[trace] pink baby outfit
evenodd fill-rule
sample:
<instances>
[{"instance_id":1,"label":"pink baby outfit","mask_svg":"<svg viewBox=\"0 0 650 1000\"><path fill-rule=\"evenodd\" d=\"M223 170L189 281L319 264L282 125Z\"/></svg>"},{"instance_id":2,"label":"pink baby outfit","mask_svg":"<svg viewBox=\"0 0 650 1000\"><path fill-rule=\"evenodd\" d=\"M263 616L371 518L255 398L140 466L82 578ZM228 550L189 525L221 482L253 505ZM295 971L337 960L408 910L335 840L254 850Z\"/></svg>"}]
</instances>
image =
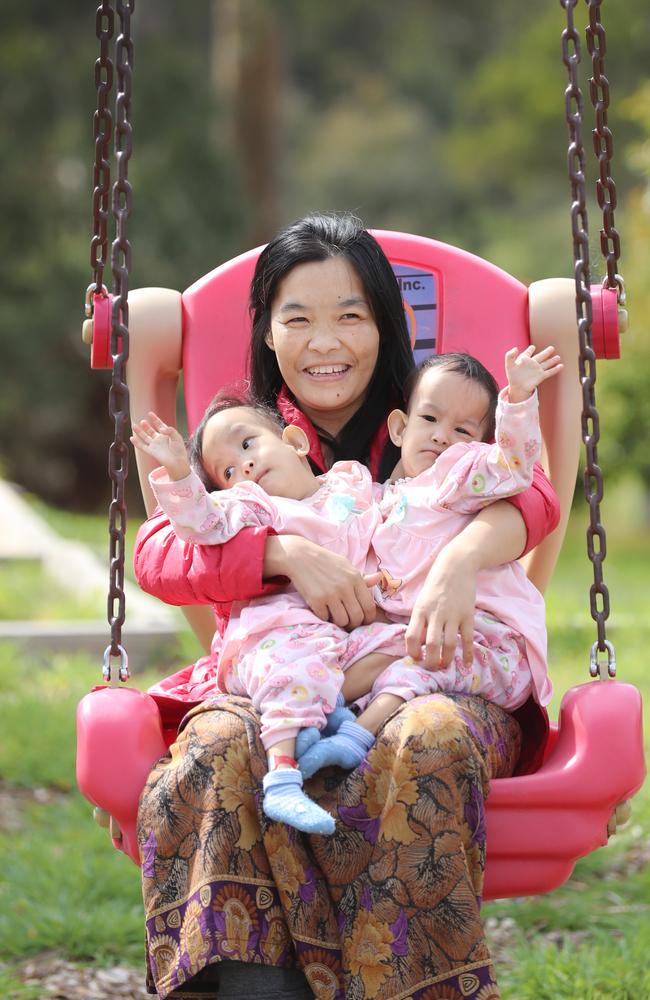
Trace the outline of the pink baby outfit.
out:
<instances>
[{"instance_id":1,"label":"pink baby outfit","mask_svg":"<svg viewBox=\"0 0 650 1000\"><path fill-rule=\"evenodd\" d=\"M376 590L376 601L393 621L408 621L431 564L449 540L457 535L479 510L497 500L518 493L530 485L541 448L537 392L521 404L508 403L505 389L500 395L496 415L496 444L475 442L455 444L442 453L435 464L417 476L385 485L380 503L382 522L375 532L366 572L381 571L384 580ZM524 703L532 692L539 704L546 705L553 694L546 664L545 606L542 597L517 561L478 573L474 639L474 663L465 668L460 645L448 669L428 671L408 657L391 665L377 678L371 696L387 690L407 699L437 691L478 694L512 711Z\"/></svg>"},{"instance_id":2,"label":"pink baby outfit","mask_svg":"<svg viewBox=\"0 0 650 1000\"><path fill-rule=\"evenodd\" d=\"M323 727L340 691L345 667L376 649L397 657L404 655L404 624L365 625L350 633L316 617L293 588L233 606L218 661L216 683L220 691L249 696L262 715L262 739L266 748L284 739L295 737L300 729L309 726ZM318 479L319 487L314 495L302 500L268 496L256 483L241 483L228 490L209 493L194 473L179 481L171 481L163 468L155 470L149 478L157 499L181 539L201 544L223 544L247 526L271 526L280 534L297 534L347 558L360 571L364 570L371 539L381 520L370 472L358 462L339 462Z\"/></svg>"}]
</instances>

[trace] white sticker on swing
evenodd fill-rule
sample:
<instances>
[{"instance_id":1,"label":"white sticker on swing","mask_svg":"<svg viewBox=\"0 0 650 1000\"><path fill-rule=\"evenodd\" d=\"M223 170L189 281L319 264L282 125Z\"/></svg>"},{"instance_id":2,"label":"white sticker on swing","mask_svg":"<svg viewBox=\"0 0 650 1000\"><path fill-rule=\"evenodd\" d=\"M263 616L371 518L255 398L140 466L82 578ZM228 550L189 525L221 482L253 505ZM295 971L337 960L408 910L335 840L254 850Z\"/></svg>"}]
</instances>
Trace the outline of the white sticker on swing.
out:
<instances>
[{"instance_id":1,"label":"white sticker on swing","mask_svg":"<svg viewBox=\"0 0 650 1000\"><path fill-rule=\"evenodd\" d=\"M436 351L438 314L436 277L432 272L416 269L408 265L393 264L393 269L398 281L402 295L415 362L418 363Z\"/></svg>"}]
</instances>

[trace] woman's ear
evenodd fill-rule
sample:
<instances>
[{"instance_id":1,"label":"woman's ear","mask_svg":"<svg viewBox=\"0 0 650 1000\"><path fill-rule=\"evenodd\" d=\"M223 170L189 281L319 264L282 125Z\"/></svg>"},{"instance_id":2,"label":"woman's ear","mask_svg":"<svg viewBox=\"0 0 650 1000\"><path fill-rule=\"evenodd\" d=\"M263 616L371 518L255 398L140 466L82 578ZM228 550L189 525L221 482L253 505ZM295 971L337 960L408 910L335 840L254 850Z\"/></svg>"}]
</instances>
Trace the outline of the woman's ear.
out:
<instances>
[{"instance_id":1,"label":"woman's ear","mask_svg":"<svg viewBox=\"0 0 650 1000\"><path fill-rule=\"evenodd\" d=\"M273 341L273 337L271 328L269 328L264 336L264 340L268 348L273 351L275 350Z\"/></svg>"},{"instance_id":2,"label":"woman's ear","mask_svg":"<svg viewBox=\"0 0 650 1000\"><path fill-rule=\"evenodd\" d=\"M408 417L406 413L399 409L394 409L389 415L387 419L387 423L390 439L398 447L402 446L403 437L408 421Z\"/></svg>"},{"instance_id":3,"label":"woman's ear","mask_svg":"<svg viewBox=\"0 0 650 1000\"><path fill-rule=\"evenodd\" d=\"M297 425L288 425L282 432L282 441L293 448L300 457L307 457L310 449L308 438L304 431Z\"/></svg>"}]
</instances>

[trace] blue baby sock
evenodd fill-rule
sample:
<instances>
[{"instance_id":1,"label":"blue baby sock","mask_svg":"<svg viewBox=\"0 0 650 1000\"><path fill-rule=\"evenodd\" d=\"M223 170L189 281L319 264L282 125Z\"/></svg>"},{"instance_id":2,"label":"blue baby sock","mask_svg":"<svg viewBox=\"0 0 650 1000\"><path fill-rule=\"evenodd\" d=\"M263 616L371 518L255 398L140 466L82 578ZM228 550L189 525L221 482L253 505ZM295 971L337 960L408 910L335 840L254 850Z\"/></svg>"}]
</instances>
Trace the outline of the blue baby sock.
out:
<instances>
[{"instance_id":1,"label":"blue baby sock","mask_svg":"<svg viewBox=\"0 0 650 1000\"><path fill-rule=\"evenodd\" d=\"M342 693L339 693L335 707L332 713L326 717L326 724L320 735L329 737L338 731L344 721L356 722L356 717L352 711L346 707L345 699Z\"/></svg>"},{"instance_id":2,"label":"blue baby sock","mask_svg":"<svg viewBox=\"0 0 650 1000\"><path fill-rule=\"evenodd\" d=\"M322 736L329 736L337 732L343 721L355 721L356 717L352 711L346 707L344 696L339 692L335 708L332 713L326 717L326 724L322 731L313 725L300 730L296 738L295 756L299 759L309 748L320 740Z\"/></svg>"},{"instance_id":3,"label":"blue baby sock","mask_svg":"<svg viewBox=\"0 0 650 1000\"><path fill-rule=\"evenodd\" d=\"M311 726L303 728L299 731L296 738L295 757L300 758L311 746L319 741L321 737L320 730L315 726Z\"/></svg>"},{"instance_id":4,"label":"blue baby sock","mask_svg":"<svg viewBox=\"0 0 650 1000\"><path fill-rule=\"evenodd\" d=\"M263 780L264 797L263 802L263 811L269 818L286 824L307 833L332 834L335 829L335 821L333 817L305 795L302 789L303 777L299 770L293 768L278 768L267 773Z\"/></svg>"},{"instance_id":5,"label":"blue baby sock","mask_svg":"<svg viewBox=\"0 0 650 1000\"><path fill-rule=\"evenodd\" d=\"M347 720L342 722L337 732L332 736L322 739L310 747L300 758L298 762L301 772L305 778L309 778L321 768L332 765L337 765L350 770L358 766L365 758L368 751L375 743L375 736L356 722Z\"/></svg>"}]
</instances>

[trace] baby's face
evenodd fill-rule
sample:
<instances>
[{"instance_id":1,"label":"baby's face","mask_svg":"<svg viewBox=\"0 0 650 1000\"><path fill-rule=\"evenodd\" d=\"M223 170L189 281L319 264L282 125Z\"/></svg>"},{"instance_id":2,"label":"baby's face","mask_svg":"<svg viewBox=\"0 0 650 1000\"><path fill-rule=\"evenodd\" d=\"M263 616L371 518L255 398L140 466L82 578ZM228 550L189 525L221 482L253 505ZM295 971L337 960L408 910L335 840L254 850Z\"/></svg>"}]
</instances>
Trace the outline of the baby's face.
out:
<instances>
[{"instance_id":1,"label":"baby's face","mask_svg":"<svg viewBox=\"0 0 650 1000\"><path fill-rule=\"evenodd\" d=\"M477 382L442 367L429 368L422 376L411 400L407 420L401 434L401 460L404 473L410 477L417 475L434 464L440 454L455 443L482 440L485 432L490 401L487 391Z\"/></svg>"},{"instance_id":2,"label":"baby's face","mask_svg":"<svg viewBox=\"0 0 650 1000\"><path fill-rule=\"evenodd\" d=\"M223 410L211 417L205 427L202 446L203 465L219 489L228 489L241 482L256 482L268 495L302 499L314 492L315 478L310 468L293 444L283 438L255 410L242 406Z\"/></svg>"}]
</instances>

